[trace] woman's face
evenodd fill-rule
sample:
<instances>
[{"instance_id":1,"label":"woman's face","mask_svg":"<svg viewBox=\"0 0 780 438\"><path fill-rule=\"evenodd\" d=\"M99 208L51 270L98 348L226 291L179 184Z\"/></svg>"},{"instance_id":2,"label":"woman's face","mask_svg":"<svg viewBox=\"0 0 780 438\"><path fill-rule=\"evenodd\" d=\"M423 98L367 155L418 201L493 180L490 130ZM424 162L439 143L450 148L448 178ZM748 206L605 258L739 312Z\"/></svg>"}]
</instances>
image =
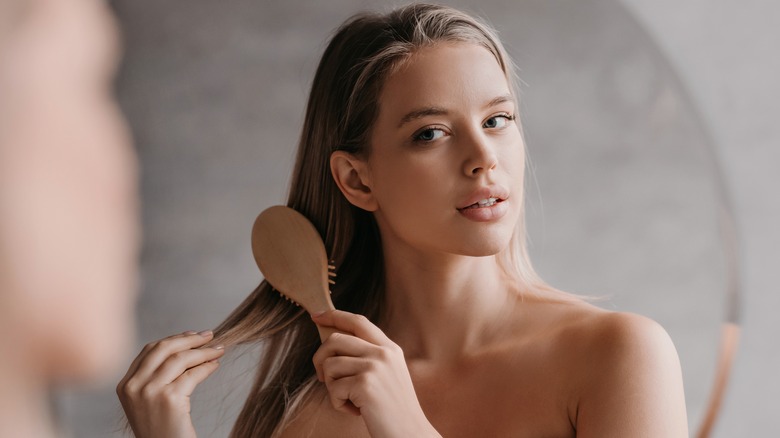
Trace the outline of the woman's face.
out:
<instances>
[{"instance_id":1,"label":"woman's face","mask_svg":"<svg viewBox=\"0 0 780 438\"><path fill-rule=\"evenodd\" d=\"M427 252L482 256L494 254L507 247L521 213L524 167L524 146L519 127L515 120L516 108L507 79L496 59L487 49L475 44L443 43L418 51L397 71L388 77L380 94L378 118L372 131L371 150L367 165L371 188L377 207L375 214L382 233L383 245L390 243L388 239ZM488 198L499 198L494 205L475 208L467 206Z\"/></svg>"},{"instance_id":2,"label":"woman's face","mask_svg":"<svg viewBox=\"0 0 780 438\"><path fill-rule=\"evenodd\" d=\"M5 39L0 70L0 150L0 284L0 327L6 333L13 329L15 357L26 357L30 367L40 367L47 376L80 377L110 371L122 361L131 341L137 269L138 221L136 162L127 127L113 96L112 80L119 60L117 31L105 1L97 0L28 0L29 12Z\"/></svg>"}]
</instances>

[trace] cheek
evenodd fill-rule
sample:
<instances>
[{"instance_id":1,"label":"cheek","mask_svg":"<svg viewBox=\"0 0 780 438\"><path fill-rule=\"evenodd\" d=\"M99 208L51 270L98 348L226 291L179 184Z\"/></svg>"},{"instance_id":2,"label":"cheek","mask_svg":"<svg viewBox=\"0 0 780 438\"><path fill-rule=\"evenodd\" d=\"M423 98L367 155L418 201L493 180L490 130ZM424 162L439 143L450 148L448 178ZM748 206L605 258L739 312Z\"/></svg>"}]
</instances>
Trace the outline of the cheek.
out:
<instances>
[{"instance_id":1,"label":"cheek","mask_svg":"<svg viewBox=\"0 0 780 438\"><path fill-rule=\"evenodd\" d=\"M453 181L456 177L452 165L446 162L445 157L436 158L432 156L408 156L401 159L390 157L383 160L381 166L377 167L374 176L377 182L375 193L381 209L386 214L401 218L413 218L422 215L440 215L453 200Z\"/></svg>"},{"instance_id":2,"label":"cheek","mask_svg":"<svg viewBox=\"0 0 780 438\"><path fill-rule=\"evenodd\" d=\"M522 137L518 131L512 131L499 148L499 162L503 172L508 176L506 183L509 185L513 197L517 197L518 194L522 194L524 186L525 164L525 146Z\"/></svg>"},{"instance_id":3,"label":"cheek","mask_svg":"<svg viewBox=\"0 0 780 438\"><path fill-rule=\"evenodd\" d=\"M431 163L419 157L382 157L372 173L375 183L373 190L380 208L374 214L386 238L392 235L408 243L415 242L414 246L419 246L440 228L448 213L452 197L451 188L448 181L452 180L452 172L444 172L444 163L438 162Z\"/></svg>"}]
</instances>

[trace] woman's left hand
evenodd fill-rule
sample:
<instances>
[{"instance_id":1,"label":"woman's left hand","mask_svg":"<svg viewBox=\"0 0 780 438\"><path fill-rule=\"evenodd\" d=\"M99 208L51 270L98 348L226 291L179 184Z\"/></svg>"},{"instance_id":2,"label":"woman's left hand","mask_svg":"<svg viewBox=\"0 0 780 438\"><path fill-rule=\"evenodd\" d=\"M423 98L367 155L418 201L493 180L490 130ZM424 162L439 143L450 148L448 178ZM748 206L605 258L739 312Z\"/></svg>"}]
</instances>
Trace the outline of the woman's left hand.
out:
<instances>
[{"instance_id":1,"label":"woman's left hand","mask_svg":"<svg viewBox=\"0 0 780 438\"><path fill-rule=\"evenodd\" d=\"M336 410L362 416L372 438L419 437L440 437L425 416L417 399L402 349L388 338L381 330L362 315L338 310L332 310L311 318L317 325L332 327L340 331L329 336L323 343L313 357L318 379L326 384L332 405Z\"/></svg>"}]
</instances>

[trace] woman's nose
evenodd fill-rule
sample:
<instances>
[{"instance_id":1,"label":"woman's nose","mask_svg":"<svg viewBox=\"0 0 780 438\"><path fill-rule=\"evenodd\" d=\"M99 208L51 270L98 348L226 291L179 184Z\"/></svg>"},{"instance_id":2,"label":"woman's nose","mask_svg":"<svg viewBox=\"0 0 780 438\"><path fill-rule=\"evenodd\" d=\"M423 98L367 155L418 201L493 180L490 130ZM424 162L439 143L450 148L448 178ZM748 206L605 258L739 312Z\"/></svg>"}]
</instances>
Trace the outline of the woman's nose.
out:
<instances>
[{"instance_id":1,"label":"woman's nose","mask_svg":"<svg viewBox=\"0 0 780 438\"><path fill-rule=\"evenodd\" d=\"M483 135L475 135L467 140L467 158L464 164L464 171L467 176L472 176L480 174L493 169L498 165L498 158L495 149Z\"/></svg>"}]
</instances>

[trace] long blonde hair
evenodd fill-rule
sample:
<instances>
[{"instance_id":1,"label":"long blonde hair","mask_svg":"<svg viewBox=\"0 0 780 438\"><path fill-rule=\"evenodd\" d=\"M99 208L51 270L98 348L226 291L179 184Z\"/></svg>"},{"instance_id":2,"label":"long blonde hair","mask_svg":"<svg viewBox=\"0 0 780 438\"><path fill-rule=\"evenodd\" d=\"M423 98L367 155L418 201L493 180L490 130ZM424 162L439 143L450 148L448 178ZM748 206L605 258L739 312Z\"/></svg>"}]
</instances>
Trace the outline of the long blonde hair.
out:
<instances>
[{"instance_id":1,"label":"long blonde hair","mask_svg":"<svg viewBox=\"0 0 780 438\"><path fill-rule=\"evenodd\" d=\"M462 12L449 7L427 4L411 4L385 14L362 13L349 18L335 33L324 52L312 84L287 203L310 219L321 235L329 256L338 268L338 281L331 291L335 308L364 315L377 324L384 295L384 266L379 230L372 214L350 204L335 184L329 165L330 154L339 149L361 156L369 153L370 131L377 114L377 101L385 78L417 50L441 42L465 42L481 45L493 54L511 84L515 82L514 67L493 30L489 26ZM310 399L319 383L311 360L320 343L316 327L302 309L281 298L265 280L216 329L213 344L233 345L262 342L264 348L254 384L231 433L232 437L275 436L283 430L301 404ZM519 289L526 293L553 300L577 300L577 296L554 289L541 280L532 267L526 251L523 214L507 250L500 254L498 260L504 270L518 282Z\"/></svg>"}]
</instances>

